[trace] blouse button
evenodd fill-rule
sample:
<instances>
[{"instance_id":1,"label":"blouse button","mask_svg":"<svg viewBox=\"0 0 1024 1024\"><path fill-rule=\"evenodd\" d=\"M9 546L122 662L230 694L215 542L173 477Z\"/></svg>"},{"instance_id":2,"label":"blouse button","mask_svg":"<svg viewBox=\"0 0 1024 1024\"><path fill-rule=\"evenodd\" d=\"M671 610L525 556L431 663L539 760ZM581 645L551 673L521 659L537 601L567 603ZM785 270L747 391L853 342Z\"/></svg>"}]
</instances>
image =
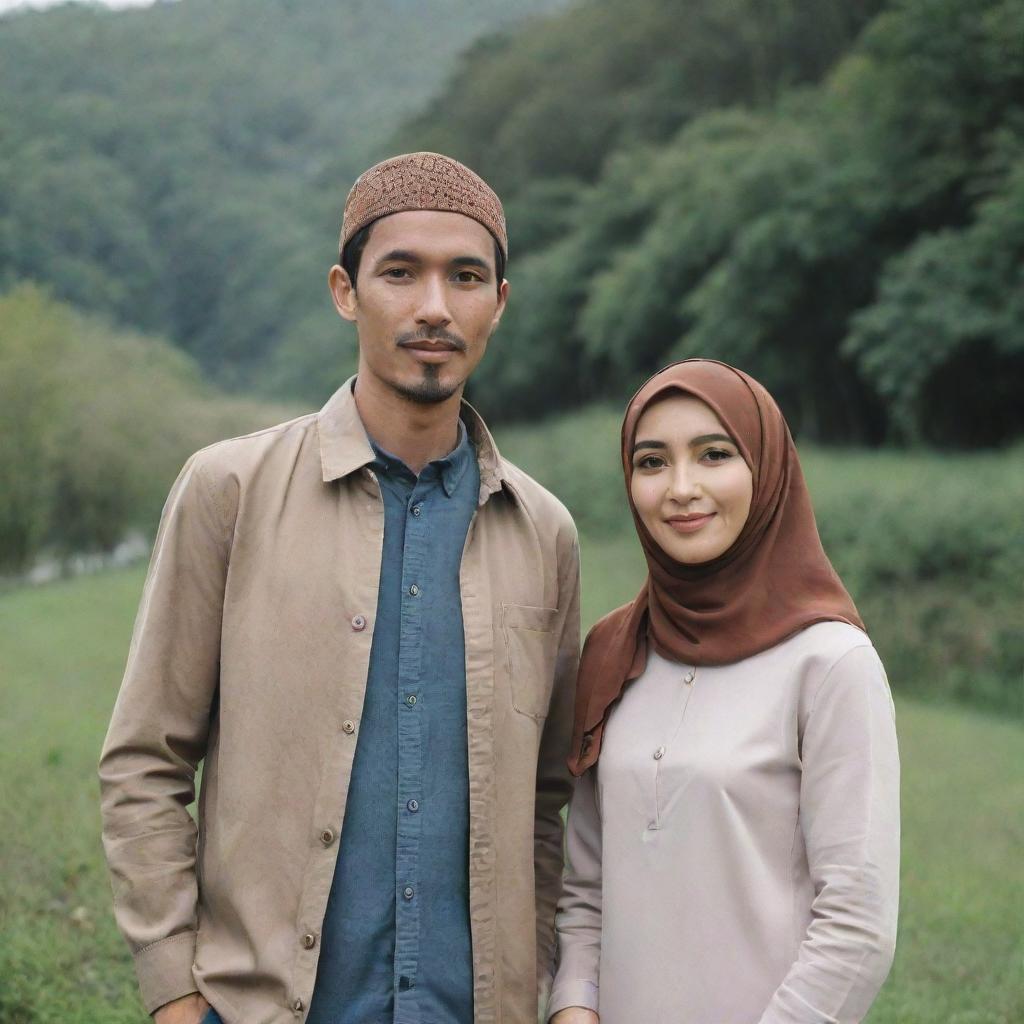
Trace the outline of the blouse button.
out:
<instances>
[{"instance_id":1,"label":"blouse button","mask_svg":"<svg viewBox=\"0 0 1024 1024\"><path fill-rule=\"evenodd\" d=\"M665 750L665 746L659 746L655 751L653 755L655 760L660 760L664 756Z\"/></svg>"}]
</instances>

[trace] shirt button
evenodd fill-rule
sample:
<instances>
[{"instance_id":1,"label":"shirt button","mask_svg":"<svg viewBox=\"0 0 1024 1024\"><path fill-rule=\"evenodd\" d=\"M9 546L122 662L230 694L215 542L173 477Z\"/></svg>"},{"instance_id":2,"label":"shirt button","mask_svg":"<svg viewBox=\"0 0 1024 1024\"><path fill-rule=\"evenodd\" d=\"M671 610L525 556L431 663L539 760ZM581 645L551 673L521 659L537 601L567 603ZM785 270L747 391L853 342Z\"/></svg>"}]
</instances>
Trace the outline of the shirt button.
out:
<instances>
[{"instance_id":1,"label":"shirt button","mask_svg":"<svg viewBox=\"0 0 1024 1024\"><path fill-rule=\"evenodd\" d=\"M412 505L411 512L414 517L420 517L422 513L422 507L420 504Z\"/></svg>"},{"instance_id":2,"label":"shirt button","mask_svg":"<svg viewBox=\"0 0 1024 1024\"><path fill-rule=\"evenodd\" d=\"M419 802L415 799L410 799L407 803L407 809L411 812L416 813L419 809Z\"/></svg>"},{"instance_id":3,"label":"shirt button","mask_svg":"<svg viewBox=\"0 0 1024 1024\"><path fill-rule=\"evenodd\" d=\"M351 620L351 626L353 630L359 632L365 629L367 622L366 618L362 615L356 615Z\"/></svg>"},{"instance_id":4,"label":"shirt button","mask_svg":"<svg viewBox=\"0 0 1024 1024\"><path fill-rule=\"evenodd\" d=\"M659 746L654 752L653 756L655 760L661 760L665 753L665 746Z\"/></svg>"},{"instance_id":5,"label":"shirt button","mask_svg":"<svg viewBox=\"0 0 1024 1024\"><path fill-rule=\"evenodd\" d=\"M414 895L414 889L410 886L406 886L403 891L403 895L406 900L411 900Z\"/></svg>"},{"instance_id":6,"label":"shirt button","mask_svg":"<svg viewBox=\"0 0 1024 1024\"><path fill-rule=\"evenodd\" d=\"M417 702L417 696L414 694L409 694L406 698L406 702L409 707L414 706Z\"/></svg>"},{"instance_id":7,"label":"shirt button","mask_svg":"<svg viewBox=\"0 0 1024 1024\"><path fill-rule=\"evenodd\" d=\"M409 595L415 597L420 593L420 589L417 584L412 584L408 590Z\"/></svg>"},{"instance_id":8,"label":"shirt button","mask_svg":"<svg viewBox=\"0 0 1024 1024\"><path fill-rule=\"evenodd\" d=\"M342 731L346 734L350 735L354 733L355 729L355 725L354 721L350 720L345 720L342 725Z\"/></svg>"},{"instance_id":9,"label":"shirt button","mask_svg":"<svg viewBox=\"0 0 1024 1024\"><path fill-rule=\"evenodd\" d=\"M320 832L320 840L325 846L329 846L333 841L335 837L333 830L329 828L326 828Z\"/></svg>"},{"instance_id":10,"label":"shirt button","mask_svg":"<svg viewBox=\"0 0 1024 1024\"><path fill-rule=\"evenodd\" d=\"M295 1013L301 1013L303 1009L303 1004L302 1000L297 998L292 1002L292 1008Z\"/></svg>"},{"instance_id":11,"label":"shirt button","mask_svg":"<svg viewBox=\"0 0 1024 1024\"><path fill-rule=\"evenodd\" d=\"M307 933L302 938L302 946L308 950L312 949L316 944L316 937L311 933Z\"/></svg>"}]
</instances>

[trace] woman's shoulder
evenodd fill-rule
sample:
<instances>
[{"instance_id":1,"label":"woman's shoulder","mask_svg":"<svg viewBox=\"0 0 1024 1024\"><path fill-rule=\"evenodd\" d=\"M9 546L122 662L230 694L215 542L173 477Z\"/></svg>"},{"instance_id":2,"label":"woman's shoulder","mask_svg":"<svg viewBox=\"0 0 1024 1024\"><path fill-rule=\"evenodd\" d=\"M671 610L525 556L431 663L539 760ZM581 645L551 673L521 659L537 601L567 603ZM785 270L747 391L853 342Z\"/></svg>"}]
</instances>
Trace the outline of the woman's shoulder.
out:
<instances>
[{"instance_id":1,"label":"woman's shoulder","mask_svg":"<svg viewBox=\"0 0 1024 1024\"><path fill-rule=\"evenodd\" d=\"M787 646L808 656L838 660L859 647L874 650L872 642L868 634L858 627L844 621L828 620L814 623L804 628L782 643Z\"/></svg>"},{"instance_id":2,"label":"woman's shoulder","mask_svg":"<svg viewBox=\"0 0 1024 1024\"><path fill-rule=\"evenodd\" d=\"M804 694L812 694L830 678L834 680L849 675L860 677L866 673L884 678L884 670L869 636L862 630L846 622L829 620L811 624L755 658L760 659L759 672L767 670L770 674L793 680Z\"/></svg>"}]
</instances>

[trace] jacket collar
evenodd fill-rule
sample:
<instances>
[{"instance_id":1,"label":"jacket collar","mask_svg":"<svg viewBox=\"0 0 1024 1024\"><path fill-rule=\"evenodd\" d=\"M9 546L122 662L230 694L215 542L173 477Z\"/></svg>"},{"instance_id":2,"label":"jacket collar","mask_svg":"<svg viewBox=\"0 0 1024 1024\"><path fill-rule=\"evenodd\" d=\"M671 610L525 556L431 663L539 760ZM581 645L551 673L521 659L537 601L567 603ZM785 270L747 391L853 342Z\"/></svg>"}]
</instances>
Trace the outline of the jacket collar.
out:
<instances>
[{"instance_id":1,"label":"jacket collar","mask_svg":"<svg viewBox=\"0 0 1024 1024\"><path fill-rule=\"evenodd\" d=\"M323 479L325 483L343 478L374 461L375 455L356 407L353 389L356 377L352 376L334 393L317 415L317 423ZM482 505L490 495L505 487L514 494L514 490L507 477L505 466L495 443L482 418L469 403L461 401L460 415L466 426L477 457L480 473L480 491L478 504Z\"/></svg>"}]
</instances>

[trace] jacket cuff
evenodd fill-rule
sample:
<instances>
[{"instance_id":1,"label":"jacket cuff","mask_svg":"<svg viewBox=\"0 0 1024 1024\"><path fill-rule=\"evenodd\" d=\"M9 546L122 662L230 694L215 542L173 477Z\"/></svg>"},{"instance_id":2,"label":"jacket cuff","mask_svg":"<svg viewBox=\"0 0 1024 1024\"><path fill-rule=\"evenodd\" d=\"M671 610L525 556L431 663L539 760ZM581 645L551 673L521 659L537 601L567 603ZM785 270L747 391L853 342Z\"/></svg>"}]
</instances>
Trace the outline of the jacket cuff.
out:
<instances>
[{"instance_id":1,"label":"jacket cuff","mask_svg":"<svg viewBox=\"0 0 1024 1024\"><path fill-rule=\"evenodd\" d=\"M546 1021L557 1012L568 1007L580 1007L598 1012L598 985L591 981L583 979L564 978L558 977L555 981L545 1019Z\"/></svg>"},{"instance_id":2,"label":"jacket cuff","mask_svg":"<svg viewBox=\"0 0 1024 1024\"><path fill-rule=\"evenodd\" d=\"M140 949L135 953L134 960L143 1003L147 1013L151 1014L160 1007L172 1001L198 991L193 976L196 942L196 932L189 931L175 934Z\"/></svg>"}]
</instances>

